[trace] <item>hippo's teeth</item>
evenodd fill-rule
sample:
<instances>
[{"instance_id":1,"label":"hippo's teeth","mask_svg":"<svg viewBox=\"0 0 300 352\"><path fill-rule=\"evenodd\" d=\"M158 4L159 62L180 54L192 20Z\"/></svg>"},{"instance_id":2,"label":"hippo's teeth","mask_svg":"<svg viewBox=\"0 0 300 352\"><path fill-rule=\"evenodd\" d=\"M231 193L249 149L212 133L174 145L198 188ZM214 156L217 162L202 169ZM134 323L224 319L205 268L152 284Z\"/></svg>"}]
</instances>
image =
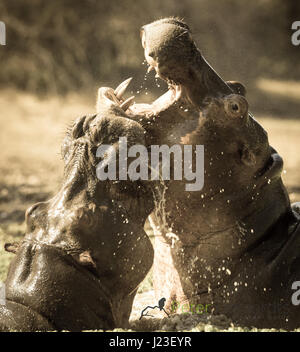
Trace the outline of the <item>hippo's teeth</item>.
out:
<instances>
[{"instance_id":1,"label":"hippo's teeth","mask_svg":"<svg viewBox=\"0 0 300 352\"><path fill-rule=\"evenodd\" d=\"M114 95L116 94L112 94L108 93L108 98L114 102L115 103L119 105L120 103L119 99Z\"/></svg>"},{"instance_id":2,"label":"hippo's teeth","mask_svg":"<svg viewBox=\"0 0 300 352\"><path fill-rule=\"evenodd\" d=\"M147 73L149 73L153 70L155 70L155 68L151 65L150 64L147 70Z\"/></svg>"},{"instance_id":3,"label":"hippo's teeth","mask_svg":"<svg viewBox=\"0 0 300 352\"><path fill-rule=\"evenodd\" d=\"M182 93L182 87L180 86L176 86L175 89L175 98L177 101L180 97Z\"/></svg>"},{"instance_id":4,"label":"hippo's teeth","mask_svg":"<svg viewBox=\"0 0 300 352\"><path fill-rule=\"evenodd\" d=\"M125 112L134 102L134 100L135 96L131 96L131 97L124 101L120 106Z\"/></svg>"},{"instance_id":5,"label":"hippo's teeth","mask_svg":"<svg viewBox=\"0 0 300 352\"><path fill-rule=\"evenodd\" d=\"M132 79L132 77L129 78L124 81L116 88L114 92L116 96L118 99L122 98L123 95L125 91L130 83Z\"/></svg>"}]
</instances>

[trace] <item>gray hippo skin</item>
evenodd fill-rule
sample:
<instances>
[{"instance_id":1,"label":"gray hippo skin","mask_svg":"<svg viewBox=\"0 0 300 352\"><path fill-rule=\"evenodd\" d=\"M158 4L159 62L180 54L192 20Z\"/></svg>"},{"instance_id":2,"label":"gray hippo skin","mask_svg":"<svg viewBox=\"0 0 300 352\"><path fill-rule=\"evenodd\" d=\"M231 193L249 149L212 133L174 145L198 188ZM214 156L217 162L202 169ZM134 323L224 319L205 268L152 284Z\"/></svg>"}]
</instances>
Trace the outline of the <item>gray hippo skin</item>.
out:
<instances>
[{"instance_id":1,"label":"gray hippo skin","mask_svg":"<svg viewBox=\"0 0 300 352\"><path fill-rule=\"evenodd\" d=\"M113 145L117 152L119 137L127 137L129 145L145 143L145 132L139 124L128 119L123 109L110 99L110 89L103 88L99 90L98 114L78 118L65 136L62 148L62 153L65 166L63 184L56 196L48 201L36 204L26 211L27 232L20 245L7 244L6 250L17 253L10 266L6 282L6 306L0 306L0 331L14 330L21 331L61 330L78 331L89 329L109 329L128 326L128 321L137 287L151 267L153 260L153 248L143 228L145 220L153 209L152 192L148 184L140 181L100 181L96 175L96 167L100 160L96 156L97 147L103 144ZM105 156L110 159L110 153Z\"/></svg>"},{"instance_id":2,"label":"gray hippo skin","mask_svg":"<svg viewBox=\"0 0 300 352\"><path fill-rule=\"evenodd\" d=\"M244 87L240 83L223 81L205 60L193 41L188 26L175 18L167 18L152 23L143 27L141 35L146 59L151 69L155 69L158 76L168 82L170 90L151 105L134 104L131 108L132 113L140 114L141 123L157 143L204 145L204 186L202 190L189 192L185 190L186 181L169 181L166 185L163 202L165 209L157 209L151 217L155 233L154 283L157 297L167 297L169 307L173 301L195 304L209 304L214 313L227 315L236 323L248 326L294 329L300 326L300 308L292 304L292 283L300 279L300 226L299 203L291 206L287 192L281 180L283 163L281 158L269 144L267 133L249 112Z\"/></svg>"}]
</instances>

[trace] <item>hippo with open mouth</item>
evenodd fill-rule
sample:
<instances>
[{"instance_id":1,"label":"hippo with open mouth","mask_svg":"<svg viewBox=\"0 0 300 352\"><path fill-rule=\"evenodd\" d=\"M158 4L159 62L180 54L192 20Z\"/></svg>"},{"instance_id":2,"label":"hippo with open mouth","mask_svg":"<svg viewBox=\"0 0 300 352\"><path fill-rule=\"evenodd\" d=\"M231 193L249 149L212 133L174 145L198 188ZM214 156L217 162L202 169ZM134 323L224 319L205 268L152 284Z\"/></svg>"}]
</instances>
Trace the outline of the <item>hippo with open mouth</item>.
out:
<instances>
[{"instance_id":1,"label":"hippo with open mouth","mask_svg":"<svg viewBox=\"0 0 300 352\"><path fill-rule=\"evenodd\" d=\"M152 192L148 182L140 181L125 181L98 180L96 169L100 159L96 157L98 147L104 144L112 146L118 155L118 139L126 136L128 145L145 144L145 130L136 122L128 119L124 111L128 105L125 101L117 103L111 99L111 88L101 88L99 92L97 114L78 118L67 133L62 146L62 154L64 162L64 180L59 192L49 201L38 203L29 208L26 213L26 235L20 244L6 244L6 250L16 254L10 266L6 282L6 305L0 307L0 330L33 331L63 330L76 331L96 329L109 329L128 326L128 321L134 297L138 286L152 266L153 258L153 248L143 228L146 219L154 206ZM119 97L124 83L114 91ZM109 159L113 152L108 150L103 159Z\"/></svg>"},{"instance_id":2,"label":"hippo with open mouth","mask_svg":"<svg viewBox=\"0 0 300 352\"><path fill-rule=\"evenodd\" d=\"M188 301L190 306L200 304L211 306L215 314L225 314L238 324L260 327L297 328L300 324L299 308L292 299L294 283L300 279L300 203L292 205L281 179L282 159L269 144L267 134L249 112L244 86L236 82L224 82L205 60L193 41L188 26L178 19L166 18L142 27L141 37L149 69L154 69L159 77L168 82L169 90L151 104L134 104L132 97L124 101L122 97L129 80L116 89L100 88L97 106L98 114L78 119L65 138L62 150L65 163L65 176L62 188L52 200L32 206L26 213L27 233L20 245L7 244L6 249L17 254L11 264L6 283L6 306L0 306L0 330L59 330L108 329L118 326L126 327L136 289L152 265L153 249L143 229L146 218L156 207L150 218L155 234L154 269L154 283L158 298L165 297L169 306L175 301L181 304ZM96 150L102 144L111 144L117 149L117 139L127 136L129 145L139 144L147 146L155 144L204 146L205 168L204 188L199 191L186 191L186 181L172 180L163 182L161 187L148 181L100 181L96 175Z\"/></svg>"},{"instance_id":3,"label":"hippo with open mouth","mask_svg":"<svg viewBox=\"0 0 300 352\"><path fill-rule=\"evenodd\" d=\"M248 110L244 86L236 82L224 82L203 57L192 39L190 30L186 24L174 18L165 18L142 27L141 37L149 70L155 69L157 75L169 84L168 92L151 104L133 104L128 113L132 119L139 115L139 120L147 132L146 141L159 144L204 145L204 186L202 190L190 192L185 190L185 182L173 180L165 182L164 199L150 218L155 234L154 282L157 298L167 297L169 308L173 302L196 304L210 304L214 313L227 315L236 323L249 326L293 329L300 326L300 310L291 300L293 293L292 283L300 279L300 203L292 205L281 179L283 161L276 151L269 145L267 133Z\"/></svg>"}]
</instances>

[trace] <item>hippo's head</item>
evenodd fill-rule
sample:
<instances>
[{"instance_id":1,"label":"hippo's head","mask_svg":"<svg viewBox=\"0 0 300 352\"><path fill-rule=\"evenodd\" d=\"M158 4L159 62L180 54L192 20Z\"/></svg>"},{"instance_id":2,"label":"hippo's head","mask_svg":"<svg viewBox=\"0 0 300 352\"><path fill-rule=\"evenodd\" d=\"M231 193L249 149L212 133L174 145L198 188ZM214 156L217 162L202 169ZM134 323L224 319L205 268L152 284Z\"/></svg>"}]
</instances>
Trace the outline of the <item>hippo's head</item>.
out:
<instances>
[{"instance_id":1,"label":"hippo's head","mask_svg":"<svg viewBox=\"0 0 300 352\"><path fill-rule=\"evenodd\" d=\"M174 18L165 18L142 27L141 38L149 68L155 70L158 76L167 82L169 86L168 92L151 104L148 108L157 118L153 120L153 125L159 126L165 135L173 135L177 137L172 140L166 138L162 141L172 144L204 145L204 186L201 191L189 192L185 191L185 183L180 181L172 181L168 184L167 199L168 223L183 243L191 244L208 233L221 233L224 229L233 228L234 240L227 235L227 245L223 245L223 250L227 247L229 251L241 241L241 232L251 234L251 238L245 236L247 244L255 242L259 236L271 226L275 217L279 217L286 212L289 202L280 177L283 164L281 158L269 144L267 134L261 125L256 121L248 110L248 103L245 97L246 90L242 84L235 82L224 82L203 57L197 47L186 24ZM264 219L264 208L270 205L274 192L280 200L269 211L269 216ZM137 104L131 107L131 111L142 113L143 106Z\"/></svg>"},{"instance_id":2,"label":"hippo's head","mask_svg":"<svg viewBox=\"0 0 300 352\"><path fill-rule=\"evenodd\" d=\"M47 239L58 243L67 236L73 245L84 247L93 247L92 236L99 240L99 232L111 231L115 223L121 231L126 228L141 226L152 207L151 192L147 183L142 181L119 181L116 174L116 180L99 180L96 173L97 167L102 159L97 156L97 149L102 145L111 145L112 147L103 157L109 160L114 152L116 157L116 173L118 173L119 141L121 137L127 137L128 149L132 144L145 145L144 129L137 123L128 119L123 109L109 99L109 88L101 88L102 99L97 101L99 105L98 114L85 116L78 118L67 132L62 145L62 155L64 163L64 175L62 188L54 198L46 202L37 203L27 210L26 214L27 234L34 234L40 238Z\"/></svg>"},{"instance_id":3,"label":"hippo's head","mask_svg":"<svg viewBox=\"0 0 300 352\"><path fill-rule=\"evenodd\" d=\"M170 131L178 137L171 142L195 145L204 145L204 188L198 192L192 192L188 197L189 201L202 208L198 215L198 222L188 218L191 214L189 205L185 214L183 201L178 199L181 204L170 219L170 223L176 222L176 218L187 217L187 223L193 224L193 232L197 234L218 229L241 220L252 208L264 206L263 195L272 193L263 191L265 187L272 188L275 193L281 182L282 160L275 150L269 145L267 133L248 110L248 103L245 97L246 90L243 85L237 82L225 82L211 67L203 57L192 38L191 33L187 25L181 21L173 18L167 18L148 24L141 29L141 37L146 59L150 68L155 70L158 76L165 80L169 85L169 91L153 103L152 107L158 117L166 121L165 131ZM182 194L187 195L183 183L174 181L170 184L171 192L177 195L181 193L176 191L182 187ZM286 194L282 194L281 209L273 210L278 214L284 212L289 202ZM269 222L265 221L264 227L270 226ZM218 215L225 212L229 214L225 216ZM243 210L242 204L247 204Z\"/></svg>"},{"instance_id":4,"label":"hippo's head","mask_svg":"<svg viewBox=\"0 0 300 352\"><path fill-rule=\"evenodd\" d=\"M148 64L148 72L155 70L156 76L164 80L168 85L168 91L151 104L132 104L127 112L132 116L140 115L139 121L151 136L155 136L154 141L161 144L165 143L169 144L180 143L180 139L187 133L195 130L198 123L199 113L207 105L207 98L218 98L235 93L244 96L246 92L245 87L239 82L224 82L203 57L192 38L189 27L183 22L175 18L165 18L143 26L141 30L141 39L146 60ZM153 123L149 123L150 118L154 116ZM142 118L146 116L146 121Z\"/></svg>"},{"instance_id":5,"label":"hippo's head","mask_svg":"<svg viewBox=\"0 0 300 352\"><path fill-rule=\"evenodd\" d=\"M227 293L224 289L240 270L242 261L252 264L248 258L266 242L275 224L289 222L291 213L289 199L281 180L282 160L275 150L269 145L267 133L248 110L248 103L245 97L246 90L242 84L235 82L224 82L203 57L192 38L188 25L174 18L167 18L148 24L142 28L141 37L149 70L155 69L157 76L168 82L169 90L148 107L148 111L153 111L153 126L158 126L169 138L160 139L163 143L204 146L204 185L201 190L189 192L185 188L185 182L174 180L169 182L164 196L164 212L160 212L155 225L167 224L171 231L161 231L162 236L156 236L155 249L154 270L155 286L161 296L183 299L184 296L193 301L195 297L204 296L206 300L219 301L228 300ZM265 256L270 260L278 248L271 240ZM180 279L164 287L162 283L168 281L170 277ZM254 275L261 270L256 262L251 269ZM131 111L142 113L143 107L133 106ZM279 239L285 237L287 230L277 233ZM241 277L236 277L236 281L240 281ZM161 132L158 137L164 136Z\"/></svg>"},{"instance_id":6,"label":"hippo's head","mask_svg":"<svg viewBox=\"0 0 300 352\"><path fill-rule=\"evenodd\" d=\"M62 155L64 163L64 175L62 185L58 193L50 200L35 204L26 211L26 233L23 243L35 244L36 247L54 248L71 257L76 264L91 273L98 278L115 315L115 324L123 325L130 313L134 292L152 265L153 249L144 229L145 220L153 208L152 192L147 181L115 180L100 180L97 176L97 166L102 161L108 161L115 155L117 161L119 156L119 137L126 137L128 145L145 145L144 130L138 123L128 119L123 107L112 100L109 88L101 88L99 92L98 105L98 113L78 118L67 132L62 145ZM111 146L101 159L97 157L97 149L103 145ZM55 270L55 265L51 268L48 263L39 263L46 270ZM21 279L14 273L12 280L16 282ZM22 255L21 261L32 260ZM36 272L30 274L37 278L40 274ZM48 286L52 283L44 283L44 291ZM124 299L131 293L130 300ZM58 289L65 284L59 283ZM19 265L19 258L14 265ZM118 172L118 163L115 170Z\"/></svg>"},{"instance_id":7,"label":"hippo's head","mask_svg":"<svg viewBox=\"0 0 300 352\"><path fill-rule=\"evenodd\" d=\"M192 38L189 27L182 21L172 18L166 18L146 25L141 30L141 38L146 60L149 65L149 70L154 69L159 77L167 81L170 88L178 92L183 89L187 94L186 98L197 107L201 106L203 99L208 95L230 94L232 92L228 85L222 80L204 59Z\"/></svg>"}]
</instances>

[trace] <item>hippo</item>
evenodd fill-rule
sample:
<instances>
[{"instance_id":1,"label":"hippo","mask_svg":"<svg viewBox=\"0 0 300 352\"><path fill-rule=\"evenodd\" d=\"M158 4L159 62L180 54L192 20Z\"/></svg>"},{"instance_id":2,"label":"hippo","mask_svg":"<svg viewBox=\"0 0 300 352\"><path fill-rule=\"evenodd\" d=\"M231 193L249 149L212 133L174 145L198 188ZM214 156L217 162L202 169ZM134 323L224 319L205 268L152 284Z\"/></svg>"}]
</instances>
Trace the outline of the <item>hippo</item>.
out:
<instances>
[{"instance_id":1,"label":"hippo","mask_svg":"<svg viewBox=\"0 0 300 352\"><path fill-rule=\"evenodd\" d=\"M186 191L184 181L170 180L165 182L161 200L156 203L156 208L150 217L155 236L154 255L154 285L157 297L167 297L166 307L187 302L191 307L197 304L210 305L214 314L224 314L237 324L262 328L274 328L293 329L300 327L300 308L292 302L294 282L300 280L300 203L290 204L289 197L281 178L283 162L276 150L269 145L267 133L249 111L245 87L240 83L232 81L226 82L219 76L204 58L194 42L188 25L176 18L165 18L144 26L141 31L141 38L149 70L156 70L156 76L166 81L169 87L168 91L151 104L132 104L128 116L138 119L147 132L146 143L193 145L204 145L204 187L198 191Z\"/></svg>"},{"instance_id":2,"label":"hippo","mask_svg":"<svg viewBox=\"0 0 300 352\"><path fill-rule=\"evenodd\" d=\"M111 88L101 88L98 95L97 114L89 115L78 118L67 132L62 145L62 155L64 162L64 175L62 185L58 193L50 200L35 204L26 211L26 234L20 243L6 244L6 250L16 254L10 265L6 282L6 305L0 306L0 331L59 331L63 330L74 331L101 329L105 330L117 327L127 327L132 305L138 286L151 268L153 260L153 248L149 239L144 230L144 223L154 206L150 183L139 180L100 180L97 176L97 166L100 162L96 152L100 145L111 145L118 155L118 141L119 137L126 137L128 145L145 144L145 132L141 125L127 117L125 111L128 105L120 96L124 82L114 91L119 97L118 101L112 99ZM103 157L104 162L112 157L112 150L108 151Z\"/></svg>"}]
</instances>

